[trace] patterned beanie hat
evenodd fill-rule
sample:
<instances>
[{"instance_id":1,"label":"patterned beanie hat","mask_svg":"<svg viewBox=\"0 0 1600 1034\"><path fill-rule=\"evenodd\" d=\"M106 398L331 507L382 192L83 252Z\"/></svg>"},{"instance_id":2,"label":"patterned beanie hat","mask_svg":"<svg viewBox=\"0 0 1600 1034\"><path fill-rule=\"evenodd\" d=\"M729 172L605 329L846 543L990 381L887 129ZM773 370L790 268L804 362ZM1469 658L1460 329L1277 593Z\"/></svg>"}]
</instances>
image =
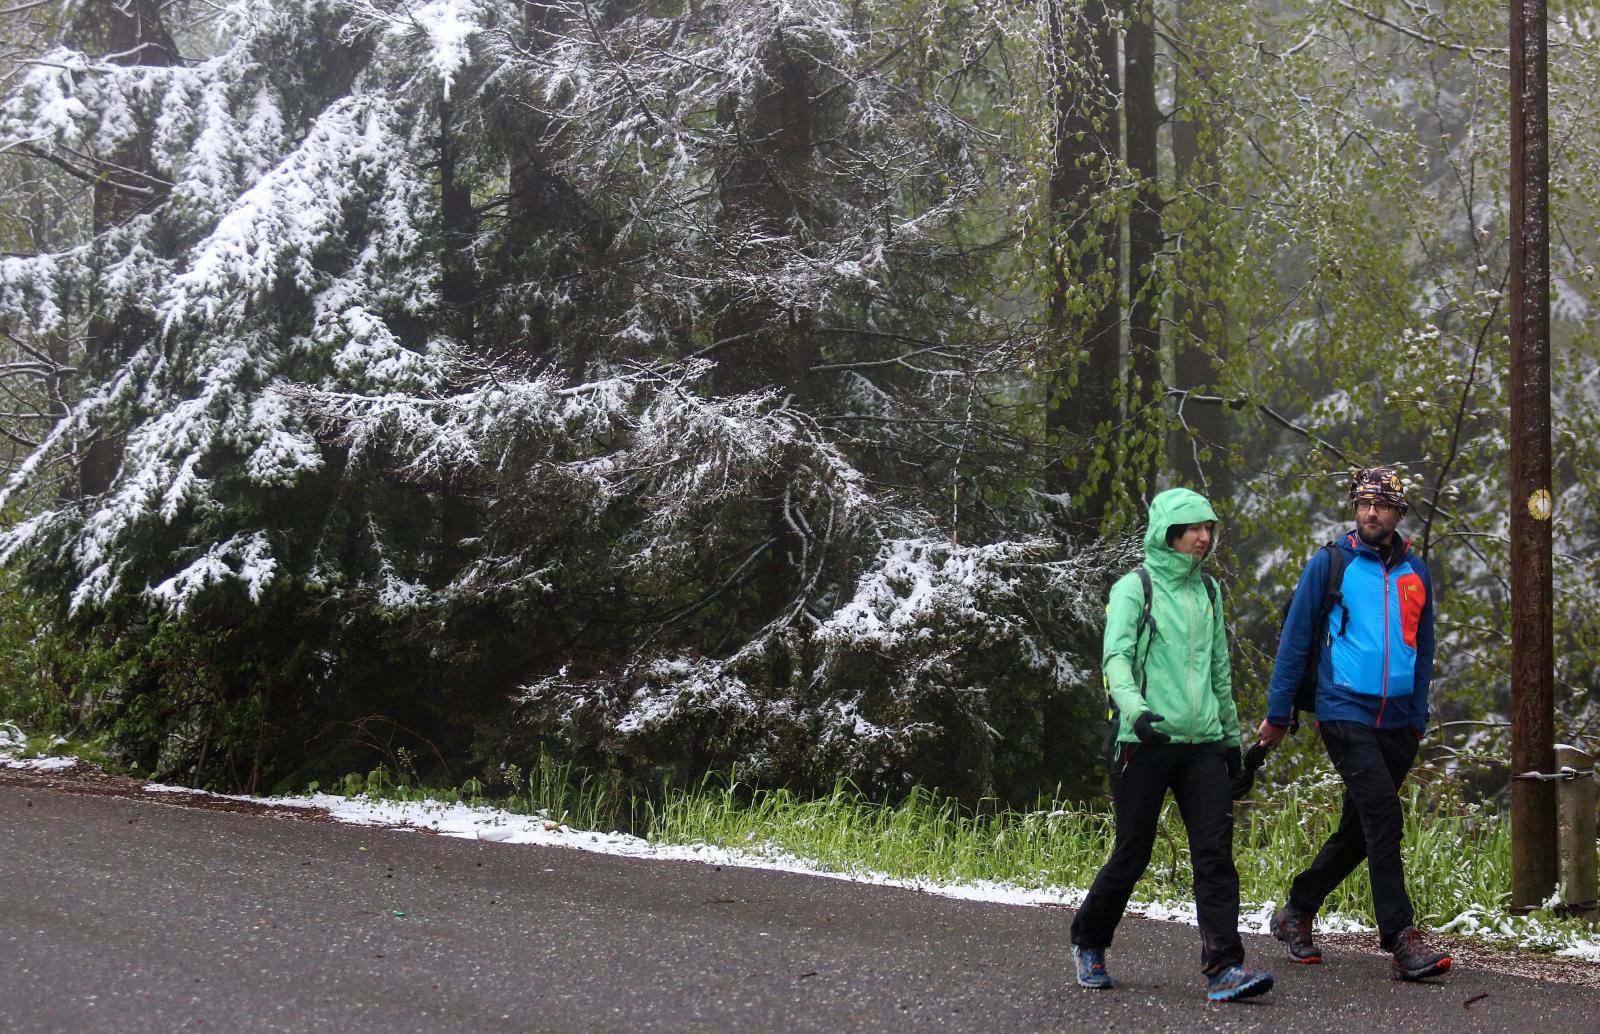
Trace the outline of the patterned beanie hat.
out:
<instances>
[{"instance_id":1,"label":"patterned beanie hat","mask_svg":"<svg viewBox=\"0 0 1600 1034\"><path fill-rule=\"evenodd\" d=\"M1350 497L1351 502L1375 501L1395 506L1403 515L1407 509L1403 483L1394 469L1390 467L1375 467L1361 470L1355 473L1352 479Z\"/></svg>"}]
</instances>

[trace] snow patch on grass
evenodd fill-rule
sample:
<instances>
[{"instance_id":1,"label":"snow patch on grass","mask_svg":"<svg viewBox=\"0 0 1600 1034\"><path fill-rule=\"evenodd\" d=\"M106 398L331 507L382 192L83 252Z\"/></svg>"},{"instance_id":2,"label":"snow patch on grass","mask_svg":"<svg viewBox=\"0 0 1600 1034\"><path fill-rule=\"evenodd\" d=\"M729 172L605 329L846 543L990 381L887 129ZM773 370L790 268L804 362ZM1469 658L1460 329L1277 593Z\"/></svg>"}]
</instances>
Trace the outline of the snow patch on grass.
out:
<instances>
[{"instance_id":1,"label":"snow patch on grass","mask_svg":"<svg viewBox=\"0 0 1600 1034\"><path fill-rule=\"evenodd\" d=\"M686 861L788 872L917 891L960 899L1018 905L1061 904L1074 906L1081 903L1085 891L1075 888L1028 889L994 882L954 883L898 878L864 869L842 871L827 869L771 846L757 843L741 851L701 843L683 844L655 843L629 834L575 829L540 815L521 815L490 807L441 802L394 802L362 796L348 797L320 794L258 799L259 803L324 809L336 821L360 825L426 830L445 836L509 844L565 848L611 855L663 861Z\"/></svg>"},{"instance_id":2,"label":"snow patch on grass","mask_svg":"<svg viewBox=\"0 0 1600 1034\"><path fill-rule=\"evenodd\" d=\"M1578 938L1567 931L1552 928L1533 915L1512 915L1474 905L1440 928L1439 932L1463 935L1486 941L1510 944L1529 949L1551 952L1561 957L1600 963L1600 933Z\"/></svg>"},{"instance_id":3,"label":"snow patch on grass","mask_svg":"<svg viewBox=\"0 0 1600 1034\"><path fill-rule=\"evenodd\" d=\"M49 772L62 770L74 767L77 762L72 758L50 757L40 757L21 759L7 758L0 758L0 764L8 768Z\"/></svg>"},{"instance_id":4,"label":"snow patch on grass","mask_svg":"<svg viewBox=\"0 0 1600 1034\"><path fill-rule=\"evenodd\" d=\"M15 725L8 722L0 722L0 767L48 772L69 769L77 764L77 758L45 756L36 753L32 756L18 756L28 754L28 737Z\"/></svg>"}]
</instances>

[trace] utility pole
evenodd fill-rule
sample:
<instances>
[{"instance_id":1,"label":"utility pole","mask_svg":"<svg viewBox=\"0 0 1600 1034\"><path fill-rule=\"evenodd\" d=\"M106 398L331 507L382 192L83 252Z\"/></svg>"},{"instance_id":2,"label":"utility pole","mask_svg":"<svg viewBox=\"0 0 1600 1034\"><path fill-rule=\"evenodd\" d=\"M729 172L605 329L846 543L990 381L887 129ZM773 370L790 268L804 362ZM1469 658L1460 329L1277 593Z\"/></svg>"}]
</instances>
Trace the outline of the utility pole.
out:
<instances>
[{"instance_id":1,"label":"utility pole","mask_svg":"<svg viewBox=\"0 0 1600 1034\"><path fill-rule=\"evenodd\" d=\"M1554 892L1557 880L1555 784L1543 776L1554 770L1552 586L1552 523L1550 405L1547 78L1547 28L1545 0L1509 0L1511 145L1510 168L1510 375L1511 381L1510 506L1512 637L1512 742L1511 747L1512 907L1526 909L1540 904Z\"/></svg>"}]
</instances>

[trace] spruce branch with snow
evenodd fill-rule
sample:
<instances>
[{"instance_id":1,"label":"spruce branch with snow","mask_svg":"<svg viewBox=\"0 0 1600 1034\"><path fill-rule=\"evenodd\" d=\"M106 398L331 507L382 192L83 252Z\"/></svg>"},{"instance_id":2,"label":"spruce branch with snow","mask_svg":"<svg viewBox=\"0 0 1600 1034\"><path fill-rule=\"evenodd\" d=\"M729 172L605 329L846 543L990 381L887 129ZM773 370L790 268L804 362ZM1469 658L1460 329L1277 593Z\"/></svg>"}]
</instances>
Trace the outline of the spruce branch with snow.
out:
<instances>
[{"instance_id":1,"label":"spruce branch with snow","mask_svg":"<svg viewBox=\"0 0 1600 1034\"><path fill-rule=\"evenodd\" d=\"M812 786L846 775L873 786L930 778L959 793L1018 792L1075 775L1044 727L1087 730L1096 699L1083 657L1104 572L1091 553L1048 537L1053 501L1027 488L1042 459L1014 402L1012 369L1028 335L952 291L993 278L997 242L970 224L970 205L1007 159L965 115L918 88L961 52L912 52L917 13L824 2L640 9L602 3L251 3L227 8L210 54L131 63L67 45L41 56L0 105L3 141L61 165L92 161L124 170L113 206L67 245L7 258L0 270L0 319L19 341L75 334L87 340L82 387L8 480L7 498L36 500L52 470L98 471L6 530L0 548L62 601L62 620L209 631L309 677L220 678L203 693L222 708L324 736L373 711L494 750L542 741L639 773L733 767ZM150 750L193 766L205 749L205 709Z\"/></svg>"}]
</instances>

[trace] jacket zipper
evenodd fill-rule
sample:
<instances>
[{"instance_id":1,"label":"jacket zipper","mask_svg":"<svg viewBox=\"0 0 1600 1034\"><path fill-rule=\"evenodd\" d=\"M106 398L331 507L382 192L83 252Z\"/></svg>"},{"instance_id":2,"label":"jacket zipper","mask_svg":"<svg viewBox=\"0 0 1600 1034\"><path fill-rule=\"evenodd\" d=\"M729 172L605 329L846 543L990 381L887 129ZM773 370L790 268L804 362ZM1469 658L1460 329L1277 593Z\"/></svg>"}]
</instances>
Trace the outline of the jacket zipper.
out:
<instances>
[{"instance_id":1,"label":"jacket zipper","mask_svg":"<svg viewBox=\"0 0 1600 1034\"><path fill-rule=\"evenodd\" d=\"M1381 728L1387 701L1387 685L1390 662L1389 658L1390 626L1390 597L1389 572L1380 554L1379 561L1383 574L1384 616L1382 629L1383 647L1382 697L1375 727Z\"/></svg>"},{"instance_id":2,"label":"jacket zipper","mask_svg":"<svg viewBox=\"0 0 1600 1034\"><path fill-rule=\"evenodd\" d=\"M1189 742L1194 742L1197 729L1198 709L1194 675L1196 641L1197 637L1194 618L1194 586L1190 586L1190 591L1185 594L1188 610L1189 655L1186 670L1189 686L1190 722ZM1200 590L1204 591L1203 576L1198 576L1198 569L1194 580L1200 582Z\"/></svg>"}]
</instances>

